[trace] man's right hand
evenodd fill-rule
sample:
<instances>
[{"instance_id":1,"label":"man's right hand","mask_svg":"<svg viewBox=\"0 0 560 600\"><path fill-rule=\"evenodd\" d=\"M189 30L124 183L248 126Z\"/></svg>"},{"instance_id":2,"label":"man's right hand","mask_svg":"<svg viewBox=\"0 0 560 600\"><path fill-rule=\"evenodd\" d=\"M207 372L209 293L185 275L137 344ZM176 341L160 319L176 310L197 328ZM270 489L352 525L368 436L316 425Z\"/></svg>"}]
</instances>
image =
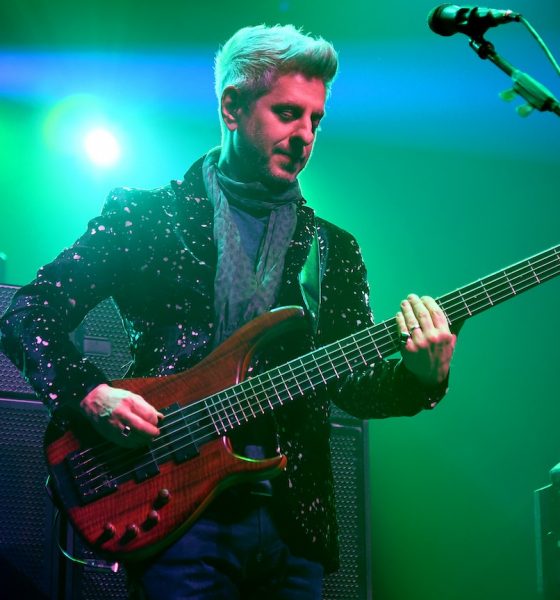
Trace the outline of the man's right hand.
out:
<instances>
[{"instance_id":1,"label":"man's right hand","mask_svg":"<svg viewBox=\"0 0 560 600\"><path fill-rule=\"evenodd\" d=\"M139 447L147 445L153 437L159 435L160 431L157 426L163 415L140 396L129 391L104 384L100 384L90 392L80 403L80 408L98 432L112 442L121 446L129 448Z\"/></svg>"}]
</instances>

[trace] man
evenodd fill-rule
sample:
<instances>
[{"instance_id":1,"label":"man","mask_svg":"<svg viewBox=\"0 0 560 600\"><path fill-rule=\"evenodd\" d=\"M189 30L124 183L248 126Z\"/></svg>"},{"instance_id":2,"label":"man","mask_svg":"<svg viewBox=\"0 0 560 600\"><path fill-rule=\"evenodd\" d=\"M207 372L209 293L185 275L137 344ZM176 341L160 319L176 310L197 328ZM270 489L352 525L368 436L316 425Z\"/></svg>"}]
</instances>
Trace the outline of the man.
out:
<instances>
[{"instance_id":1,"label":"man","mask_svg":"<svg viewBox=\"0 0 560 600\"><path fill-rule=\"evenodd\" d=\"M337 70L337 55L329 42L303 35L291 26L257 27L238 30L216 57L216 84L222 129L222 144L192 165L183 180L153 191L121 189L112 192L100 217L91 221L83 237L40 271L36 280L19 290L3 319L4 347L54 413L69 408L86 415L101 434L120 446L143 446L159 433L163 415L140 396L109 385L102 373L76 352L66 336L101 299L113 296L130 337L134 362L129 376L162 376L191 368L250 319L275 307L295 304L308 307L311 343L319 347L372 325L365 269L355 240L348 233L315 216L303 200L297 178L309 160L325 107L326 97ZM395 323L403 338L402 360L378 360L353 372L254 423L234 436L234 447L257 459L279 449L288 459L286 471L270 481L230 488L219 497L185 535L156 556L128 566L132 595L149 598L229 599L233 598L320 599L323 573L336 569L338 557L332 476L329 455L329 401L362 418L411 415L436 405L446 391L449 366L455 342L445 317L432 298L411 295L402 302Z\"/></svg>"}]
</instances>

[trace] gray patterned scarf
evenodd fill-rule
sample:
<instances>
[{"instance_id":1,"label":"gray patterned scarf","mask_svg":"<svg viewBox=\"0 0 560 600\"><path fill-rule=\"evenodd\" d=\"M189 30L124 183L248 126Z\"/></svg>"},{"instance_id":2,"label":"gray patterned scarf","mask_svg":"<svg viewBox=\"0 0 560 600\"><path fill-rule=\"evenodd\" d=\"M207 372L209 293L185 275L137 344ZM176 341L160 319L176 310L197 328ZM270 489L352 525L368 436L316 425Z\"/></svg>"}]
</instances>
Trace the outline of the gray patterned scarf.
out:
<instances>
[{"instance_id":1,"label":"gray patterned scarf","mask_svg":"<svg viewBox=\"0 0 560 600\"><path fill-rule=\"evenodd\" d=\"M214 306L216 319L215 347L245 323L274 306L281 283L287 249L294 233L297 219L296 210L297 201L303 201L297 181L280 194L272 192L259 182L243 183L232 180L223 174L217 166L220 150L216 147L206 155L203 165L203 178L208 196L214 207L214 236L217 246L217 267L214 286L215 292ZM257 255L256 266L252 263L242 245L239 230L231 214L228 197L240 210L265 212L270 211L268 225Z\"/></svg>"}]
</instances>

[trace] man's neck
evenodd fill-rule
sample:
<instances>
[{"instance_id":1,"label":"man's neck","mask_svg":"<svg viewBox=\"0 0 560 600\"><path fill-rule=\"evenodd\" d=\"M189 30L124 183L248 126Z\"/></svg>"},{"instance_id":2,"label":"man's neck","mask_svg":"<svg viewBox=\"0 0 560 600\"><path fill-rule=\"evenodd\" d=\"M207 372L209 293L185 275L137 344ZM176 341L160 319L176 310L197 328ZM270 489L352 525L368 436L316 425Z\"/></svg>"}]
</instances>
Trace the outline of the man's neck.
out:
<instances>
[{"instance_id":1,"label":"man's neck","mask_svg":"<svg viewBox=\"0 0 560 600\"><path fill-rule=\"evenodd\" d=\"M256 181L255 174L251 174L246 167L244 168L240 161L235 158L233 151L229 149L227 144L221 147L220 154L217 165L221 172L232 180L242 183L248 183Z\"/></svg>"}]
</instances>

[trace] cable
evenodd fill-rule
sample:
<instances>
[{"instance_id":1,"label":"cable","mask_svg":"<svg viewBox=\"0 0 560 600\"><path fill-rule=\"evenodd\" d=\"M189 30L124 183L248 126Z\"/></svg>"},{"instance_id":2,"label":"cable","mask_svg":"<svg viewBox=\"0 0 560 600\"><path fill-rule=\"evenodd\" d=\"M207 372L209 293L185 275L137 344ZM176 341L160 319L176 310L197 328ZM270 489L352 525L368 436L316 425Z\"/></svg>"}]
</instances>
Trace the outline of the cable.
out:
<instances>
[{"instance_id":1,"label":"cable","mask_svg":"<svg viewBox=\"0 0 560 600\"><path fill-rule=\"evenodd\" d=\"M83 566L85 570L90 570L106 572L109 571L116 574L119 570L120 566L118 562L110 563L101 559L95 559L79 558L70 554L68 551L63 548L60 542L60 538L57 541L58 548L61 554L68 560L75 564ZM56 527L60 519L61 511L55 506L55 514L52 528L54 533L56 533ZM49 485L50 475L46 477L45 487L50 498L53 500Z\"/></svg>"},{"instance_id":2,"label":"cable","mask_svg":"<svg viewBox=\"0 0 560 600\"><path fill-rule=\"evenodd\" d=\"M527 20L521 15L519 21L527 28L530 33L541 47L552 64L558 75L560 75L560 66L545 43L544 41L538 33Z\"/></svg>"}]
</instances>

